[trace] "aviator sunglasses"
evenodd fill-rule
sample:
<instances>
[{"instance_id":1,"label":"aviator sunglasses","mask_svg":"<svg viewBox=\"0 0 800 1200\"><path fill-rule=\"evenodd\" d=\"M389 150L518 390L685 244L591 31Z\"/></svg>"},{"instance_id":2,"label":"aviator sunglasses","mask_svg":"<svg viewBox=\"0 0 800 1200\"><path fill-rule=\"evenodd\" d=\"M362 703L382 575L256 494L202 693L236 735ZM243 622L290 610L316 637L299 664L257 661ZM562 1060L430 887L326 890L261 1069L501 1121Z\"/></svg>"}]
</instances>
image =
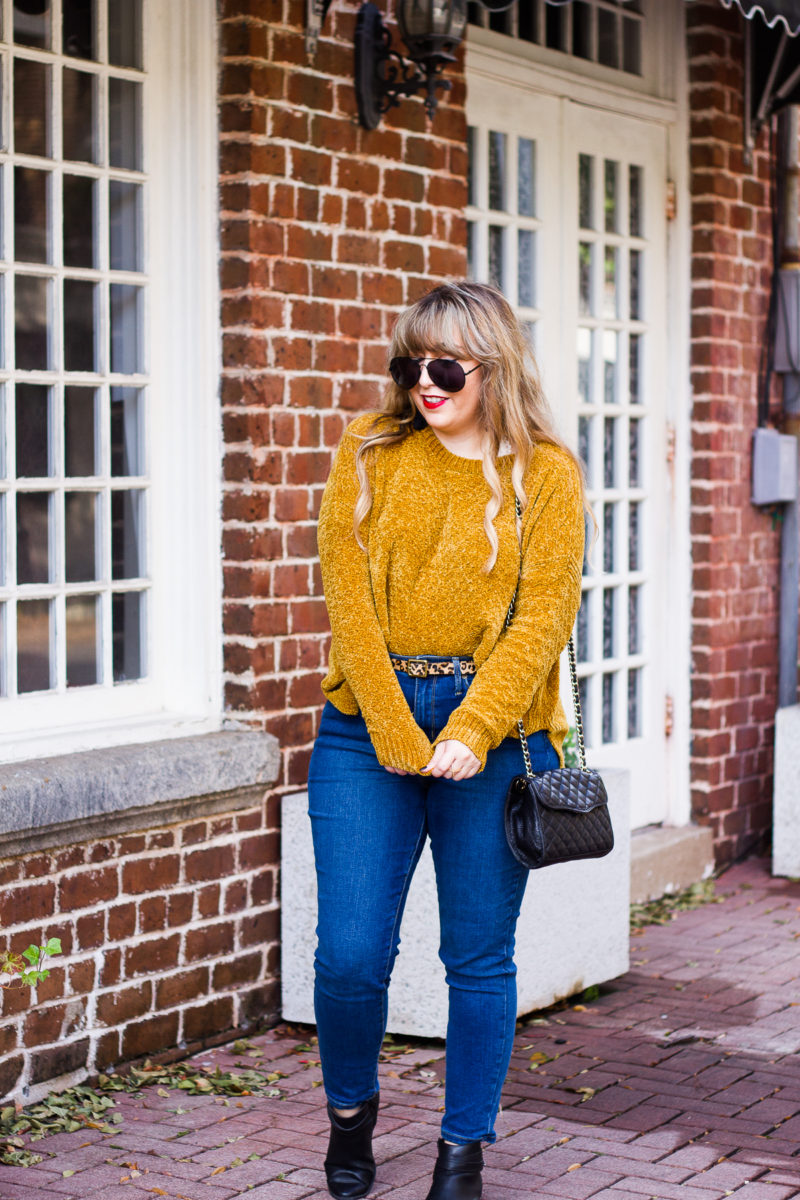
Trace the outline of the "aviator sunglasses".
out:
<instances>
[{"instance_id":1,"label":"aviator sunglasses","mask_svg":"<svg viewBox=\"0 0 800 1200\"><path fill-rule=\"evenodd\" d=\"M458 361L445 358L435 358L428 360L406 356L392 358L389 367L389 372L397 386L407 391L416 386L421 376L422 365L427 362L427 371L432 384L448 393L456 393L464 388L466 377L479 367L480 363L466 372Z\"/></svg>"}]
</instances>

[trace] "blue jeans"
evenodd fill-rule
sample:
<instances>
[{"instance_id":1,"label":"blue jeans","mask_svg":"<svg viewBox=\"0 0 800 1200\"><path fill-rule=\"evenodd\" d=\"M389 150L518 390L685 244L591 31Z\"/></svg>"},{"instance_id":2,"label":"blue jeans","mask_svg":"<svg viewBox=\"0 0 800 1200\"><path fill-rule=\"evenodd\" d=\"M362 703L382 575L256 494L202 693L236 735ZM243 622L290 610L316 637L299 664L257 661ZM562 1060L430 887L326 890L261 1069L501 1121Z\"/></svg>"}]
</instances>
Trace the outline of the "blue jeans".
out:
<instances>
[{"instance_id":1,"label":"blue jeans","mask_svg":"<svg viewBox=\"0 0 800 1200\"><path fill-rule=\"evenodd\" d=\"M528 875L508 851L502 819L509 780L524 769L519 741L510 737L489 753L485 769L469 780L394 775L379 765L362 717L342 714L328 702L324 710L309 769L309 803L318 885L318 943L315 959L315 1009L325 1090L330 1103L337 1108L356 1107L378 1090L378 1059L387 1019L387 989L398 948L400 924L410 881L428 835L437 878L440 926L440 953L450 990L446 1052L446 1089L442 1136L451 1142L495 1141L494 1123L512 1048L516 1016L516 970L513 959L515 927ZM461 675L414 678L398 672L398 679L417 723L433 739L466 693L470 677ZM558 758L544 730L528 737L534 771L558 767Z\"/></svg>"}]
</instances>

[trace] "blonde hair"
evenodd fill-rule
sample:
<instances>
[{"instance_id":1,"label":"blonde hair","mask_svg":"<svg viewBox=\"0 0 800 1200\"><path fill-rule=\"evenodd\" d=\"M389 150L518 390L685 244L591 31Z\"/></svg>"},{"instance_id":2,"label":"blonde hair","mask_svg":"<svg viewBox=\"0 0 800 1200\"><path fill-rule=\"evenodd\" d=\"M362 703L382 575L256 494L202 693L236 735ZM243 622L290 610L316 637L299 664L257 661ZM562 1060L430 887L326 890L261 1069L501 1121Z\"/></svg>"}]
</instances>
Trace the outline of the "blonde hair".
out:
<instances>
[{"instance_id":1,"label":"blonde hair","mask_svg":"<svg viewBox=\"0 0 800 1200\"><path fill-rule=\"evenodd\" d=\"M482 468L491 493L485 509L483 527L491 550L484 569L489 573L497 560L498 538L493 523L502 506L502 488L496 460L502 444L509 445L513 454L512 485L523 512L527 502L523 481L537 442L561 447L574 461L579 472L584 506L597 530L596 523L586 500L583 466L556 432L530 344L507 300L496 287L464 280L439 285L401 313L395 325L387 358L436 356L476 360L482 365L479 422L483 435ZM378 447L394 445L413 434L417 410L409 393L390 380L383 399L383 405L356 451L356 468L360 486L354 512L354 530L357 542L364 549L359 530L371 507L372 499L366 464L367 456Z\"/></svg>"}]
</instances>

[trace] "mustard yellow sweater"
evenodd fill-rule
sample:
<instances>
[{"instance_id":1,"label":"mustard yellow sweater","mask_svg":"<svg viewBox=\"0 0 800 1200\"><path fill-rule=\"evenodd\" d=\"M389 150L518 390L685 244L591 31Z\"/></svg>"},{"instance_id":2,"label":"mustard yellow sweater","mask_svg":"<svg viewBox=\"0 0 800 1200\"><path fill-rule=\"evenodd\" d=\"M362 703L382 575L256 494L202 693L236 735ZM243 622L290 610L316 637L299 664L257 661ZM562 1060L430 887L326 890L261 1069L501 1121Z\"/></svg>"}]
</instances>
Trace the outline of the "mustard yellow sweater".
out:
<instances>
[{"instance_id":1,"label":"mustard yellow sweater","mask_svg":"<svg viewBox=\"0 0 800 1200\"><path fill-rule=\"evenodd\" d=\"M323 583L332 632L329 672L321 685L326 696L342 713L362 713L380 763L418 773L432 755L432 743L414 720L390 662L389 651L402 655L474 656L477 670L469 689L436 741L459 739L485 763L488 750L514 732L521 717L526 731L545 729L563 764L562 742L569 727L559 697L559 655L568 640L580 604L584 527L579 475L573 461L562 449L540 442L524 482L528 500L523 516L521 548L516 532L510 455L497 459L505 500L495 523L500 545L496 564L488 575L483 571L490 549L483 527L484 509L490 494L480 462L451 454L427 426L396 446L378 448L366 457L373 495L372 510L359 531L367 554L355 542L352 519L359 489L354 455L375 414L363 414L354 420L343 437L322 500L318 536ZM514 620L507 630L503 625L519 577L519 590Z\"/></svg>"}]
</instances>

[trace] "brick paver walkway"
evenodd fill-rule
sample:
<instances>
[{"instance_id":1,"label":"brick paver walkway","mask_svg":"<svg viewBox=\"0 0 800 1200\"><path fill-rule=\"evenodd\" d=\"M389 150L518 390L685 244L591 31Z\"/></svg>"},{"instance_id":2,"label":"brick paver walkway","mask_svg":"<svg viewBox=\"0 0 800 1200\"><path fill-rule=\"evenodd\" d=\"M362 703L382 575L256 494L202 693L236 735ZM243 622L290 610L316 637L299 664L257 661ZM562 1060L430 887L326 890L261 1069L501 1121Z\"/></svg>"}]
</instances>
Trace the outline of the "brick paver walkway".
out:
<instances>
[{"instance_id":1,"label":"brick paver walkway","mask_svg":"<svg viewBox=\"0 0 800 1200\"><path fill-rule=\"evenodd\" d=\"M751 862L728 871L717 887L725 902L680 914L667 926L646 928L632 939L632 970L591 1003L552 1010L520 1028L498 1123L498 1142L486 1151L484 1200L526 1200L536 1193L553 1200L721 1200L783 1200L800 1195L800 885L770 878L765 863ZM60 1134L36 1145L51 1157L31 1168L0 1167L0 1200L135 1200L154 1195L183 1200L294 1200L327 1197L322 1168L327 1136L320 1071L312 1056L295 1048L310 1032L281 1026L253 1041L264 1056L255 1059L226 1047L197 1057L227 1069L237 1064L281 1072L280 1097L228 1099L146 1089L141 1096L117 1095L124 1122L116 1133ZM442 1044L418 1041L381 1067L382 1104L376 1139L379 1178L372 1195L421 1200L428 1189L443 1093Z\"/></svg>"}]
</instances>

